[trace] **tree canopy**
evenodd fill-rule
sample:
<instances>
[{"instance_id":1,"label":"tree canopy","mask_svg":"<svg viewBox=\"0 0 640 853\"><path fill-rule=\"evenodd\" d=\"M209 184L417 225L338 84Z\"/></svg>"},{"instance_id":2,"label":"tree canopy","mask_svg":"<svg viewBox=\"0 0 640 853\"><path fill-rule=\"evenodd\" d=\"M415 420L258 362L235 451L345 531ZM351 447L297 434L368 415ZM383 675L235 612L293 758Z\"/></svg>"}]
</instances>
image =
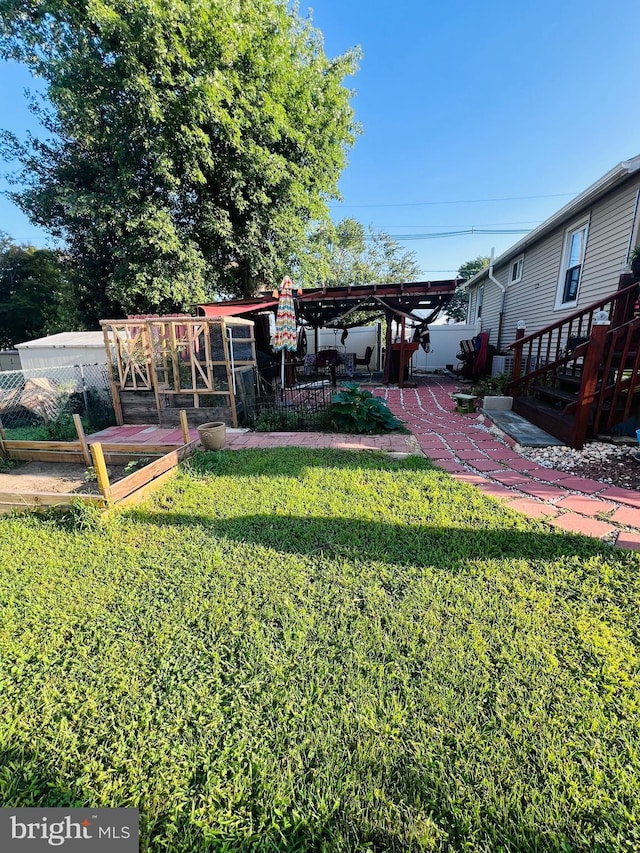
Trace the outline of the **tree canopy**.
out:
<instances>
[{"instance_id":1,"label":"tree canopy","mask_svg":"<svg viewBox=\"0 0 640 853\"><path fill-rule=\"evenodd\" d=\"M49 249L39 249L32 246L19 246L0 233L0 348L9 348L18 343L40 337L47 334L77 328L69 278L64 261L57 252Z\"/></svg>"},{"instance_id":2,"label":"tree canopy","mask_svg":"<svg viewBox=\"0 0 640 853\"><path fill-rule=\"evenodd\" d=\"M490 262L490 258L486 256L477 256L477 257L462 264L458 271L458 277L462 279L468 280L482 270L489 266Z\"/></svg>"},{"instance_id":3,"label":"tree canopy","mask_svg":"<svg viewBox=\"0 0 640 853\"><path fill-rule=\"evenodd\" d=\"M467 319L468 292L463 283L455 290L452 298L446 308L446 315L458 322L463 322ZM489 265L490 259L485 256L479 256L462 264L458 270L457 277L466 281L485 268Z\"/></svg>"},{"instance_id":4,"label":"tree canopy","mask_svg":"<svg viewBox=\"0 0 640 853\"><path fill-rule=\"evenodd\" d=\"M79 274L80 299L86 299L86 321L127 311L170 310L209 298L216 293L246 296L279 278L306 241L309 221L329 224L327 200L338 195L336 184L357 131L344 78L356 71L357 50L330 60L324 53L321 34L283 0L177 0L124 2L120 0L0 0L0 54L23 62L46 83L46 100L31 101L50 137L24 141L3 133L3 154L23 164L13 198L33 221L64 241Z\"/></svg>"},{"instance_id":5,"label":"tree canopy","mask_svg":"<svg viewBox=\"0 0 640 853\"><path fill-rule=\"evenodd\" d=\"M332 223L318 225L312 230L304 253L299 259L299 279L304 286L359 284L378 282L405 282L415 280L419 277L419 265L413 252L403 250L399 243L385 233L363 225L353 218L346 218L336 224Z\"/></svg>"}]
</instances>

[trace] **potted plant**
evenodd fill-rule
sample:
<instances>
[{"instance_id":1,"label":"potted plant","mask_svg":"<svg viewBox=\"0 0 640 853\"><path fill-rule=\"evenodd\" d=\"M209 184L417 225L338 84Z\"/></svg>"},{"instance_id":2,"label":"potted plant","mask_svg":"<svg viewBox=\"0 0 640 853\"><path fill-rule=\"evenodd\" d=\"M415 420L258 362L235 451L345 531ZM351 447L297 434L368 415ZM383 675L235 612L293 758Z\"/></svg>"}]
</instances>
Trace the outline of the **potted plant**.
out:
<instances>
[{"instance_id":1,"label":"potted plant","mask_svg":"<svg viewBox=\"0 0 640 853\"><path fill-rule=\"evenodd\" d=\"M629 262L631 266L632 273L636 279L640 278L640 245L632 250L629 256Z\"/></svg>"},{"instance_id":2,"label":"potted plant","mask_svg":"<svg viewBox=\"0 0 640 853\"><path fill-rule=\"evenodd\" d=\"M201 443L206 450L220 450L226 444L226 424L223 422L208 422L197 427L197 429Z\"/></svg>"},{"instance_id":3,"label":"potted plant","mask_svg":"<svg viewBox=\"0 0 640 853\"><path fill-rule=\"evenodd\" d=\"M478 394L483 397L481 408L485 410L511 410L514 397L505 394L506 388L511 378L506 373L499 373L494 376L485 378L478 389Z\"/></svg>"}]
</instances>

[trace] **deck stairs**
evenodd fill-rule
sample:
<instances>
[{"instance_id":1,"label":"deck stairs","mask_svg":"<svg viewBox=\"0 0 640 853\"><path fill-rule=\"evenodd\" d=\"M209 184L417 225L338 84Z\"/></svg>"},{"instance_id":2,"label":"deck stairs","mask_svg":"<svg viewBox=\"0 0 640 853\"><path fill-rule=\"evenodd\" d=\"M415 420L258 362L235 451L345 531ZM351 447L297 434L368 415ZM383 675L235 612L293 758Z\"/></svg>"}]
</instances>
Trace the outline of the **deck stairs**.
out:
<instances>
[{"instance_id":1,"label":"deck stairs","mask_svg":"<svg viewBox=\"0 0 640 853\"><path fill-rule=\"evenodd\" d=\"M514 397L513 410L569 446L581 448L586 441L602 434L612 434L619 425L640 416L640 317L635 315L640 283L630 275L622 275L617 290L612 296L592 304L568 317L528 336L520 329L516 341L509 347L514 355L512 375L507 392Z\"/></svg>"}]
</instances>

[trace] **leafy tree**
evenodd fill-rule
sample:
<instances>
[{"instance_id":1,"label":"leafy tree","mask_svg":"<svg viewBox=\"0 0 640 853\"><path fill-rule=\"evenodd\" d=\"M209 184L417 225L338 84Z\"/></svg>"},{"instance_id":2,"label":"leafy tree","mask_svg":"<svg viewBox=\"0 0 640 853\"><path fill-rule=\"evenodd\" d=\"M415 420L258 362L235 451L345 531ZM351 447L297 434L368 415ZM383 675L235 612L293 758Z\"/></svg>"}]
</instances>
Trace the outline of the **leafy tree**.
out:
<instances>
[{"instance_id":1,"label":"leafy tree","mask_svg":"<svg viewBox=\"0 0 640 853\"><path fill-rule=\"evenodd\" d=\"M66 265L57 252L49 249L39 249L32 246L18 246L0 235L0 348L11 347L18 343L52 333L78 328L69 278Z\"/></svg>"},{"instance_id":2,"label":"leafy tree","mask_svg":"<svg viewBox=\"0 0 640 853\"><path fill-rule=\"evenodd\" d=\"M46 100L31 103L51 137L23 142L4 132L4 157L17 159L23 167L18 177L23 187L11 197L34 221L64 240L79 272L79 300L87 299L87 320L125 312L180 308L220 293L245 296L279 278L306 239L309 220L328 224L327 199L337 196L337 182L357 129L343 79L355 71L357 51L327 59L319 32L283 0L230 3L226 0L166 0L68 2L63 0L0 0L0 55L21 61L46 82Z\"/></svg>"},{"instance_id":3,"label":"leafy tree","mask_svg":"<svg viewBox=\"0 0 640 853\"><path fill-rule=\"evenodd\" d=\"M457 287L451 300L446 307L446 315L458 322L464 322L467 317L467 310L469 295L464 284ZM484 256L479 256L474 259L466 262L460 266L457 274L458 278L467 281L483 269L489 265L490 259Z\"/></svg>"},{"instance_id":4,"label":"leafy tree","mask_svg":"<svg viewBox=\"0 0 640 853\"><path fill-rule=\"evenodd\" d=\"M403 249L393 238L383 232L377 232L370 226L366 229L359 221L347 217L338 223L316 226L310 236L305 255L299 259L299 275L303 286L317 286L323 284L327 286L381 282L402 282L417 280L420 268L414 253Z\"/></svg>"},{"instance_id":5,"label":"leafy tree","mask_svg":"<svg viewBox=\"0 0 640 853\"><path fill-rule=\"evenodd\" d=\"M485 256L479 256L474 259L467 261L461 265L458 271L458 277L462 279L468 280L470 279L479 272L489 266L490 258Z\"/></svg>"}]
</instances>

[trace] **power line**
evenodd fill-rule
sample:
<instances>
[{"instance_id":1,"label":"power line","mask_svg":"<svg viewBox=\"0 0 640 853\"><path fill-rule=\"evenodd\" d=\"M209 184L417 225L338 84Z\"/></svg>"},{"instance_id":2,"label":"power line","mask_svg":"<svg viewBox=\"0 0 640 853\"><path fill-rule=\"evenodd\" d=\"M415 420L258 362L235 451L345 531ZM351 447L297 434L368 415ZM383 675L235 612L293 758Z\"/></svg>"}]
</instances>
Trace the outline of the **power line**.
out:
<instances>
[{"instance_id":1,"label":"power line","mask_svg":"<svg viewBox=\"0 0 640 853\"><path fill-rule=\"evenodd\" d=\"M473 228L462 230L429 234L387 234L389 238L402 242L407 242L412 241L438 239L450 237L474 235L522 235L530 233L530 229L486 229ZM366 235L366 239L373 241L377 237L374 235Z\"/></svg>"},{"instance_id":2,"label":"power line","mask_svg":"<svg viewBox=\"0 0 640 853\"><path fill-rule=\"evenodd\" d=\"M499 227L524 224L532 224L530 225L540 224L543 220L519 220L517 221L494 223L483 223L482 225L474 226L455 224L442 224L438 225L434 224L423 225L409 224L402 224L396 223L392 225L382 225L372 224L372 227L377 229L402 227L405 228L478 228Z\"/></svg>"},{"instance_id":3,"label":"power line","mask_svg":"<svg viewBox=\"0 0 640 853\"><path fill-rule=\"evenodd\" d=\"M411 203L392 203L370 204L345 204L341 202L335 202L329 205L330 207L369 208L404 207L429 206L475 203L482 203L508 201L517 200L527 200L575 196L578 194L574 192L570 193L563 193L540 195L509 197L474 199L468 199L445 201L434 201Z\"/></svg>"}]
</instances>

